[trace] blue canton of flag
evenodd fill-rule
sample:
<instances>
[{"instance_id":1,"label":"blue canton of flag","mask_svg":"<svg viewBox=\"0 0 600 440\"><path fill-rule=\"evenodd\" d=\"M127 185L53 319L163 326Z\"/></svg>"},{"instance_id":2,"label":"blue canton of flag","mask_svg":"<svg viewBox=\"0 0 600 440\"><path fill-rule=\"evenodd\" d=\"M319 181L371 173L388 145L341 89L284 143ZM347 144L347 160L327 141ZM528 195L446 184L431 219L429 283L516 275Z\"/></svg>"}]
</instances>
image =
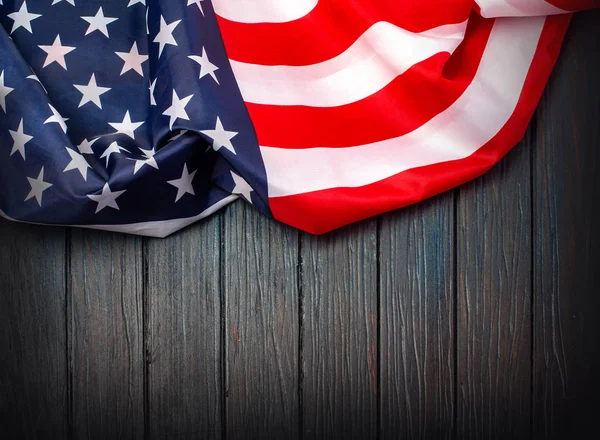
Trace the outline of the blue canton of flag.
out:
<instances>
[{"instance_id":1,"label":"blue canton of flag","mask_svg":"<svg viewBox=\"0 0 600 440\"><path fill-rule=\"evenodd\" d=\"M211 3L199 0L0 0L0 215L25 222L84 226L157 236L165 236L211 213L232 200L242 197L268 215L266 175L253 128L229 64Z\"/></svg>"}]
</instances>

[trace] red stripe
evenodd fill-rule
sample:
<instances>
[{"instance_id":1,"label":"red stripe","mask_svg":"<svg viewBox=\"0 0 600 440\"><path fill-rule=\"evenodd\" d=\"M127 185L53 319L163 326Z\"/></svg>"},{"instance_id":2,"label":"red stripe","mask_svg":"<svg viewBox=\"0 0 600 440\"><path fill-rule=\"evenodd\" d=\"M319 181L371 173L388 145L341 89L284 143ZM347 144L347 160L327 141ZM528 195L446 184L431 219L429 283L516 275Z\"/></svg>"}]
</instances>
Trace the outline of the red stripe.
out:
<instances>
[{"instance_id":1,"label":"red stripe","mask_svg":"<svg viewBox=\"0 0 600 440\"><path fill-rule=\"evenodd\" d=\"M276 106L247 103L247 107L254 125L260 145L284 148L341 147L366 144L400 136L414 130L451 105L470 84L477 70L494 22L474 15L469 21L465 40L451 57L448 53L438 54L414 66L379 92L355 103L337 107L324 108L301 106ZM387 110L382 114L382 107Z\"/></svg>"},{"instance_id":2,"label":"red stripe","mask_svg":"<svg viewBox=\"0 0 600 440\"><path fill-rule=\"evenodd\" d=\"M233 60L254 64L271 65L310 65L330 59L342 53L361 35L374 24L380 21L386 21L413 32L420 32L442 25L462 22L468 18L472 2L463 0L429 0L409 1L372 0L360 2L349 0L320 0L316 7L305 17L286 23L239 23L217 16L218 22L229 58Z\"/></svg>"},{"instance_id":3,"label":"red stripe","mask_svg":"<svg viewBox=\"0 0 600 440\"><path fill-rule=\"evenodd\" d=\"M547 18L539 44L514 113L506 124L493 139L468 158L412 169L375 183L363 187L330 189L297 195L269 199L271 209L274 217L278 220L309 232L318 234L324 233L350 223L411 204L445 191L477 177L485 172L502 158L522 137L534 112L559 53L560 47L570 19L569 14Z\"/></svg>"},{"instance_id":4,"label":"red stripe","mask_svg":"<svg viewBox=\"0 0 600 440\"><path fill-rule=\"evenodd\" d=\"M561 9L569 11L576 11L589 9L596 8L600 7L600 0L545 0L549 3Z\"/></svg>"}]
</instances>

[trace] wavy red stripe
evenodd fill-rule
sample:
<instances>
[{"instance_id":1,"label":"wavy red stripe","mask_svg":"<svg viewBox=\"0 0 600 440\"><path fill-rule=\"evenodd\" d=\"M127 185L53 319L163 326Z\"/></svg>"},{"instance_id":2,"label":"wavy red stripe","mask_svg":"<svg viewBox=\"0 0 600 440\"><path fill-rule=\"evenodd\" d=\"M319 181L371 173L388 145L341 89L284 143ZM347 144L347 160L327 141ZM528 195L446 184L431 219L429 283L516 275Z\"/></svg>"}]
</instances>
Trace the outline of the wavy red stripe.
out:
<instances>
[{"instance_id":1,"label":"wavy red stripe","mask_svg":"<svg viewBox=\"0 0 600 440\"><path fill-rule=\"evenodd\" d=\"M600 0L545 0L549 3L561 9L568 11L576 11L589 9L596 8L600 7Z\"/></svg>"},{"instance_id":2,"label":"wavy red stripe","mask_svg":"<svg viewBox=\"0 0 600 440\"><path fill-rule=\"evenodd\" d=\"M363 2L347 0L320 0L316 7L306 16L295 21L284 23L239 23L217 16L218 22L229 58L241 62L266 65L306 65L318 63L332 58L344 52L361 35L374 24L380 21L386 21L413 32L420 32L442 25L462 22L468 18L473 3L467 1L445 0L399 1L379 0L371 0Z\"/></svg>"},{"instance_id":3,"label":"wavy red stripe","mask_svg":"<svg viewBox=\"0 0 600 440\"><path fill-rule=\"evenodd\" d=\"M522 137L534 112L559 53L561 44L571 15L548 17L517 106L511 118L495 137L468 158L412 169L372 184L356 188L337 188L284 197L270 198L269 202L273 214L276 219L306 231L317 234L328 232L349 223L412 204L445 191L477 177L485 172L501 159Z\"/></svg>"},{"instance_id":4,"label":"wavy red stripe","mask_svg":"<svg viewBox=\"0 0 600 440\"><path fill-rule=\"evenodd\" d=\"M255 128L260 145L284 148L343 147L366 144L400 136L414 130L451 105L464 91L472 81L482 56L493 25L493 20L487 20L474 15L469 21L465 40L451 57L448 53L438 54L414 66L379 92L355 103L337 107L324 108L301 106L276 106L247 103L247 107Z\"/></svg>"}]
</instances>

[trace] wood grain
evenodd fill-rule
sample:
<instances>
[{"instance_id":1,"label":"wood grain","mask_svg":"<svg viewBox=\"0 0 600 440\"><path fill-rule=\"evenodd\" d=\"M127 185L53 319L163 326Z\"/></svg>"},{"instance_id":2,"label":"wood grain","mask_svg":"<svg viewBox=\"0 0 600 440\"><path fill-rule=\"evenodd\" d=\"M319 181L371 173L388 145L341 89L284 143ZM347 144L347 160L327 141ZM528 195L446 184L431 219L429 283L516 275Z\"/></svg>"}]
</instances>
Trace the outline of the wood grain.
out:
<instances>
[{"instance_id":1,"label":"wood grain","mask_svg":"<svg viewBox=\"0 0 600 440\"><path fill-rule=\"evenodd\" d=\"M378 317L377 302L377 233L376 220L372 219L322 236L301 235L302 287L304 320L303 337L303 428L304 438L377 438L377 374L378 368L377 339Z\"/></svg>"},{"instance_id":2,"label":"wood grain","mask_svg":"<svg viewBox=\"0 0 600 440\"><path fill-rule=\"evenodd\" d=\"M534 304L535 351L534 356L534 432L538 438L584 438L597 429L598 404L600 360L600 266L597 259L600 254L600 211L597 204L600 199L600 127L600 48L600 10L576 14L566 38L562 53L538 111L537 141L534 157Z\"/></svg>"},{"instance_id":3,"label":"wood grain","mask_svg":"<svg viewBox=\"0 0 600 440\"><path fill-rule=\"evenodd\" d=\"M224 232L224 291L226 298L225 332L227 369L227 438L293 439L299 436L298 369L298 342L299 338L297 272L298 258L298 233L291 228L277 223L259 213L245 202L238 201L226 210Z\"/></svg>"},{"instance_id":4,"label":"wood grain","mask_svg":"<svg viewBox=\"0 0 600 440\"><path fill-rule=\"evenodd\" d=\"M0 438L309 438L456 438L587 438L587 429L595 433L600 387L600 266L597 262L600 251L600 125L600 10L576 15L536 118L526 140L482 178L420 204L316 238L276 223L242 202L165 240L142 239L118 234L0 222Z\"/></svg>"},{"instance_id":5,"label":"wood grain","mask_svg":"<svg viewBox=\"0 0 600 440\"><path fill-rule=\"evenodd\" d=\"M531 229L530 164L531 136L529 132L524 141L518 145L497 165L480 178L460 187L457 209L457 394L457 437L462 439L473 438L529 438L530 431L531 349Z\"/></svg>"},{"instance_id":6,"label":"wood grain","mask_svg":"<svg viewBox=\"0 0 600 440\"><path fill-rule=\"evenodd\" d=\"M222 215L218 214L209 220L187 228L166 240L148 239L146 249L148 280L147 288L148 302L147 328L148 380L148 403L147 424L150 438L195 438L212 439L221 437L222 424L221 413L222 398L221 391L222 376L221 359L222 355L220 328L221 313L220 298L220 247Z\"/></svg>"},{"instance_id":7,"label":"wood grain","mask_svg":"<svg viewBox=\"0 0 600 440\"><path fill-rule=\"evenodd\" d=\"M227 438L298 438L298 292L297 287L298 233L290 228L274 222L261 214L244 202L239 201L228 208L225 213L223 265L225 269L223 287L226 296L225 339L227 354Z\"/></svg>"},{"instance_id":8,"label":"wood grain","mask_svg":"<svg viewBox=\"0 0 600 440\"><path fill-rule=\"evenodd\" d=\"M69 329L70 355L72 366L72 385L73 437L78 438L144 438L144 377L142 287L142 259L141 238L127 235L77 229L72 229L71 234L69 296Z\"/></svg>"},{"instance_id":9,"label":"wood grain","mask_svg":"<svg viewBox=\"0 0 600 440\"><path fill-rule=\"evenodd\" d=\"M65 228L40 227L13 223L0 218L0 408L0 438L65 438L68 434L68 382L66 340L65 241Z\"/></svg>"},{"instance_id":10,"label":"wood grain","mask_svg":"<svg viewBox=\"0 0 600 440\"><path fill-rule=\"evenodd\" d=\"M454 192L449 192L435 198L383 216L380 229L380 278L381 300L380 308L381 348L380 356L381 368L381 437L392 439L452 438L454 430L454 385L455 371L454 272L455 268L454 253Z\"/></svg>"}]
</instances>

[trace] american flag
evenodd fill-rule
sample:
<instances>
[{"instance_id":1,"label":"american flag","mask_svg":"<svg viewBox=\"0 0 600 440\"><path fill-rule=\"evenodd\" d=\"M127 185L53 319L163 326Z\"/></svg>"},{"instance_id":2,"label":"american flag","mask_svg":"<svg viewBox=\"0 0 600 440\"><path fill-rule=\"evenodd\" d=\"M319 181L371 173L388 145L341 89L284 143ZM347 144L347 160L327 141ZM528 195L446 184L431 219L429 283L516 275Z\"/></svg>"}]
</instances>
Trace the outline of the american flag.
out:
<instances>
[{"instance_id":1,"label":"american flag","mask_svg":"<svg viewBox=\"0 0 600 440\"><path fill-rule=\"evenodd\" d=\"M598 1L538 0L434 0L406 1L368 0L0 0L0 215L17 221L78 226L163 237L211 214L241 196L266 215L309 232L322 233L352 222L416 202L483 174L522 138L557 57L572 11L598 6Z\"/></svg>"}]
</instances>

